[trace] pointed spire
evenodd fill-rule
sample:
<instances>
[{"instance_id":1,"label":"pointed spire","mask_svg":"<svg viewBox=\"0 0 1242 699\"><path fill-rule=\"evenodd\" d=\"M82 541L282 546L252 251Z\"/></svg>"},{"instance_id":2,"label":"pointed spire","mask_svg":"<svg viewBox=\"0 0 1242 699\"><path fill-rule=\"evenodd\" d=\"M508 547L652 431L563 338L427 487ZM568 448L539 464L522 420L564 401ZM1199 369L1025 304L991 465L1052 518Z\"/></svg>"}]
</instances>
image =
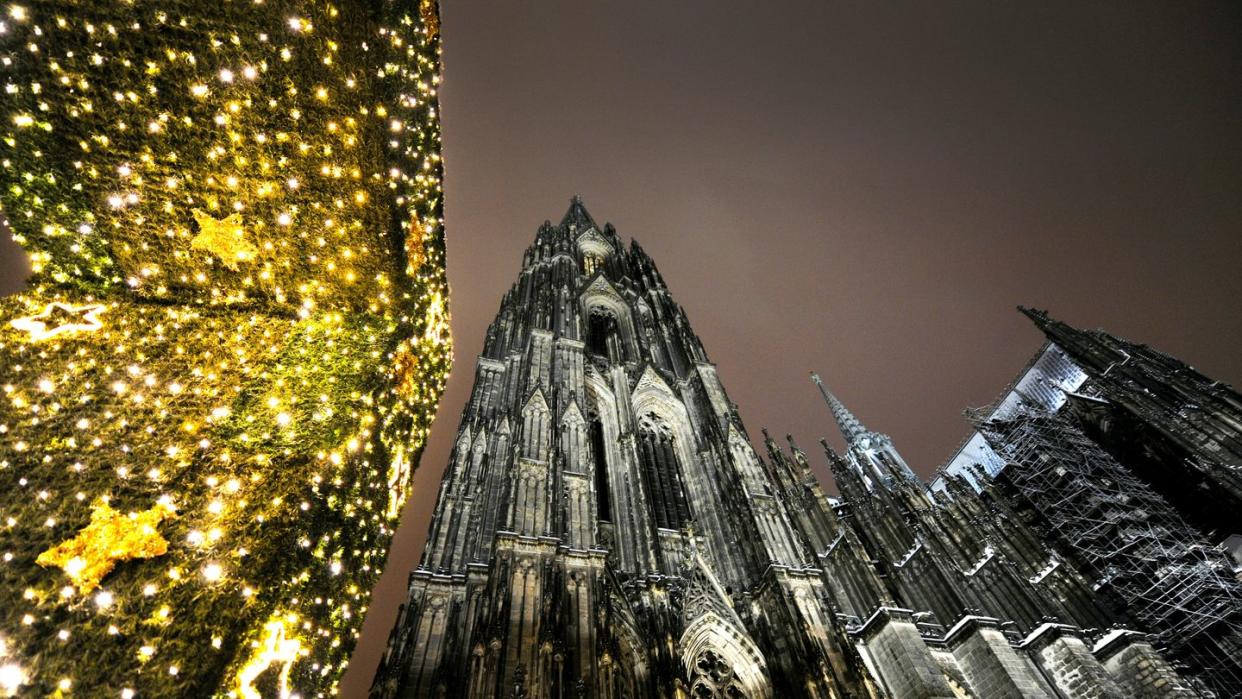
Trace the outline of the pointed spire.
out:
<instances>
[{"instance_id":1,"label":"pointed spire","mask_svg":"<svg viewBox=\"0 0 1242 699\"><path fill-rule=\"evenodd\" d=\"M811 371L811 377L821 392L825 401L831 410L840 430L848 444L853 445L869 432L861 423L844 405L841 401L826 388L817 373Z\"/></svg>"},{"instance_id":2,"label":"pointed spire","mask_svg":"<svg viewBox=\"0 0 1242 699\"><path fill-rule=\"evenodd\" d=\"M576 194L570 199L570 205L560 224L563 228L571 225L575 227L577 233L581 233L589 228L598 228L592 217L586 210L581 196Z\"/></svg>"},{"instance_id":3,"label":"pointed spire","mask_svg":"<svg viewBox=\"0 0 1242 699\"><path fill-rule=\"evenodd\" d=\"M850 464L833 450L826 439L820 438L820 443L829 462L829 470L840 494L845 503L860 504L871 488L858 469Z\"/></svg>"},{"instance_id":4,"label":"pointed spire","mask_svg":"<svg viewBox=\"0 0 1242 699\"><path fill-rule=\"evenodd\" d=\"M787 442L792 452L801 452L802 450L796 442L792 434L787 433L785 436Z\"/></svg>"}]
</instances>

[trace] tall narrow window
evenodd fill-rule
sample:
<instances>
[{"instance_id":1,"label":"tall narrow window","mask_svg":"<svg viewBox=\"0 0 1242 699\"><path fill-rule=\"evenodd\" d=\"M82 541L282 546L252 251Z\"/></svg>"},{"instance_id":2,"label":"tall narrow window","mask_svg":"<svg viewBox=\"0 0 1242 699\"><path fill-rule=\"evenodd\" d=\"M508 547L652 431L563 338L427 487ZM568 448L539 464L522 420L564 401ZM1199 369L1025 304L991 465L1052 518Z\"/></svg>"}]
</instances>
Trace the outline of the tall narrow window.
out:
<instances>
[{"instance_id":1,"label":"tall narrow window","mask_svg":"<svg viewBox=\"0 0 1242 699\"><path fill-rule=\"evenodd\" d=\"M653 518L659 528L680 529L690 517L680 475L680 469L673 437L666 428L645 423L640 430L639 453L642 475Z\"/></svg>"},{"instance_id":2,"label":"tall narrow window","mask_svg":"<svg viewBox=\"0 0 1242 699\"><path fill-rule=\"evenodd\" d=\"M615 315L600 309L593 309L589 317L588 324L587 342L589 351L594 354L609 358L614 361L618 359L611 348L617 346L617 334L618 327Z\"/></svg>"},{"instance_id":3,"label":"tall narrow window","mask_svg":"<svg viewBox=\"0 0 1242 699\"><path fill-rule=\"evenodd\" d=\"M600 266L603 262L603 258L597 255L588 253L584 255L583 262L584 274L588 276L594 273Z\"/></svg>"},{"instance_id":4,"label":"tall narrow window","mask_svg":"<svg viewBox=\"0 0 1242 699\"><path fill-rule=\"evenodd\" d=\"M598 518L603 521L612 522L610 493L608 481L606 447L602 423L598 417L594 417L590 424L590 431L591 451L593 459L594 478L597 501Z\"/></svg>"}]
</instances>

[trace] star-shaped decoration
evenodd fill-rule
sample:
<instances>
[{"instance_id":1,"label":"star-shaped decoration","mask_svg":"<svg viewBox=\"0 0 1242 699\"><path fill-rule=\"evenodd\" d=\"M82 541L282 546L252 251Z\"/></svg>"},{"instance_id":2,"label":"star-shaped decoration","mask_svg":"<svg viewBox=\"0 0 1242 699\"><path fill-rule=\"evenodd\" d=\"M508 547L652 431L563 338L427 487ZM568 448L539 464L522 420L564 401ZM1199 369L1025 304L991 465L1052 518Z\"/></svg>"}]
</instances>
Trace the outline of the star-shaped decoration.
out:
<instances>
[{"instance_id":1,"label":"star-shaped decoration","mask_svg":"<svg viewBox=\"0 0 1242 699\"><path fill-rule=\"evenodd\" d=\"M9 323L13 328L30 333L31 341L37 341L61 334L84 331L94 331L101 328L102 324L97 315L107 309L101 304L74 305L60 302L50 302L39 314L15 319Z\"/></svg>"},{"instance_id":2,"label":"star-shaped decoration","mask_svg":"<svg viewBox=\"0 0 1242 699\"><path fill-rule=\"evenodd\" d=\"M234 213L221 220L199 209L194 209L192 213L201 233L191 240L191 248L204 250L218 257L227 268L237 272L239 262L249 262L257 256L258 249L246 239L240 213Z\"/></svg>"},{"instance_id":3,"label":"star-shaped decoration","mask_svg":"<svg viewBox=\"0 0 1242 699\"><path fill-rule=\"evenodd\" d=\"M119 513L103 501L93 505L89 524L73 538L41 553L35 562L42 566L54 566L62 568L83 595L95 589L103 578L110 573L119 561L160 556L167 552L168 542L155 530L158 524L173 515L172 509L161 503L141 512Z\"/></svg>"},{"instance_id":4,"label":"star-shaped decoration","mask_svg":"<svg viewBox=\"0 0 1242 699\"><path fill-rule=\"evenodd\" d=\"M278 665L280 669L278 676L278 697L289 697L289 677L292 664L306 653L297 637L290 637L284 621L276 617L264 626L264 637L256 649L251 659L238 673L238 691L244 699L262 699L263 694L254 687L254 682L273 665Z\"/></svg>"}]
</instances>

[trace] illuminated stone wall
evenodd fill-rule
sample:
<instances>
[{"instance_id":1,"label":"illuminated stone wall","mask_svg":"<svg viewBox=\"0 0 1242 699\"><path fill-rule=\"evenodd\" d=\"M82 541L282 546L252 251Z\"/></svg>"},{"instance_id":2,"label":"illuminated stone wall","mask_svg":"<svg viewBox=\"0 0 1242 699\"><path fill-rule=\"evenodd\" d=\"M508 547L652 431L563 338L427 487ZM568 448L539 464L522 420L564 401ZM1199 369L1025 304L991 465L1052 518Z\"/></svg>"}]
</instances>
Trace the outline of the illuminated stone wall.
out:
<instances>
[{"instance_id":1,"label":"illuminated stone wall","mask_svg":"<svg viewBox=\"0 0 1242 699\"><path fill-rule=\"evenodd\" d=\"M0 33L0 204L14 236L30 255L34 274L27 291L0 304L0 694L157 697L323 695L332 693L353 645L450 365L437 102L439 51L437 11L432 2L271 0L45 1L5 6Z\"/></svg>"}]
</instances>

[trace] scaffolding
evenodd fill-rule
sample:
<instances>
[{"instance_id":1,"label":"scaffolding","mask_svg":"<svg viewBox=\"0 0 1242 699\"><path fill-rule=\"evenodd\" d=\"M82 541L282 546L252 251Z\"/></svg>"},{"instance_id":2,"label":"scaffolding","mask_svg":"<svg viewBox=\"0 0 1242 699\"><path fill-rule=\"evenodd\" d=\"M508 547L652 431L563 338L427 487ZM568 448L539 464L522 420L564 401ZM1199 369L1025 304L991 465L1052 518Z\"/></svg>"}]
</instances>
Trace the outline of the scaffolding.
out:
<instances>
[{"instance_id":1,"label":"scaffolding","mask_svg":"<svg viewBox=\"0 0 1242 699\"><path fill-rule=\"evenodd\" d=\"M1222 549L1209 545L1199 532L1186 523L1168 503L1082 433L1075 424L1062 415L1020 411L1004 419L979 420L975 426L1008 464L995 483L1036 519L1035 524L1061 546L1094 581L1094 586L1186 666L1188 671L1222 697L1242 696L1242 582L1235 578L1228 555Z\"/></svg>"}]
</instances>

